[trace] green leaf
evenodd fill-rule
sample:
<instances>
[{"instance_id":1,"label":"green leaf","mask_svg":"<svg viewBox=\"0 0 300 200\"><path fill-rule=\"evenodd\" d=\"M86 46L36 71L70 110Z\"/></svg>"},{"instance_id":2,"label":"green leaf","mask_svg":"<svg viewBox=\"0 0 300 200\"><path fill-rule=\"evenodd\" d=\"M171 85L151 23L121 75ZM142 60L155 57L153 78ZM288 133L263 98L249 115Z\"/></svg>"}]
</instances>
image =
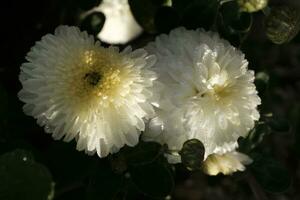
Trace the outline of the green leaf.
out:
<instances>
[{"instance_id":1,"label":"green leaf","mask_svg":"<svg viewBox=\"0 0 300 200\"><path fill-rule=\"evenodd\" d=\"M254 161L249 167L249 168L253 174L259 184L267 191L273 193L281 193L287 190L291 184L291 178L286 169L282 167L280 163L270 157L266 155L255 154L250 157L252 157Z\"/></svg>"},{"instance_id":2,"label":"green leaf","mask_svg":"<svg viewBox=\"0 0 300 200\"><path fill-rule=\"evenodd\" d=\"M180 152L179 153L181 157L182 164L190 170L200 170L201 168L202 161L204 160L205 149L203 144L202 143L202 142L196 139L193 139L189 140L184 143L182 148Z\"/></svg>"},{"instance_id":3,"label":"green leaf","mask_svg":"<svg viewBox=\"0 0 300 200\"><path fill-rule=\"evenodd\" d=\"M246 138L243 138L239 139L239 151L246 153L247 153L251 152L254 149L263 141L264 137L270 133L270 127L266 124L262 122L258 122L255 127L251 130Z\"/></svg>"},{"instance_id":4,"label":"green leaf","mask_svg":"<svg viewBox=\"0 0 300 200\"><path fill-rule=\"evenodd\" d=\"M284 5L286 6L275 6L271 8L271 10L270 14L266 17L265 22L265 26L266 34L269 40L276 44L280 44L287 43L294 39L299 32L300 30L300 15L299 8L294 7Z\"/></svg>"},{"instance_id":5,"label":"green leaf","mask_svg":"<svg viewBox=\"0 0 300 200\"><path fill-rule=\"evenodd\" d=\"M99 12L93 12L84 18L81 24L81 28L82 30L86 30L89 34L97 35L101 30L103 26L105 21L105 17L103 13Z\"/></svg>"},{"instance_id":6,"label":"green leaf","mask_svg":"<svg viewBox=\"0 0 300 200\"><path fill-rule=\"evenodd\" d=\"M174 182L173 177L171 171L165 163L155 162L147 165L143 165L135 166L131 167L129 171L131 178L133 182L136 186L139 191L146 195L156 198L161 198L165 197L171 193L174 187Z\"/></svg>"},{"instance_id":7,"label":"green leaf","mask_svg":"<svg viewBox=\"0 0 300 200\"><path fill-rule=\"evenodd\" d=\"M144 142L140 141L135 147L124 147L121 151L122 154L124 154L124 157L129 165L142 165L147 164L153 162L161 156L162 156L162 147L160 144L153 142Z\"/></svg>"},{"instance_id":8,"label":"green leaf","mask_svg":"<svg viewBox=\"0 0 300 200\"><path fill-rule=\"evenodd\" d=\"M233 44L237 46L241 44L245 39L252 26L253 18L252 20L252 15L249 13L240 12L239 7L236 1L231 1L226 3L225 3L220 7L220 11L217 20L218 31L222 37L226 38L228 40Z\"/></svg>"},{"instance_id":9,"label":"green leaf","mask_svg":"<svg viewBox=\"0 0 300 200\"><path fill-rule=\"evenodd\" d=\"M50 173L47 168L40 164L34 161L31 154L23 150L15 150L15 151L4 154L0 156L0 199L11 200L21 199L24 200L52 200L54 193L54 184Z\"/></svg>"},{"instance_id":10,"label":"green leaf","mask_svg":"<svg viewBox=\"0 0 300 200\"><path fill-rule=\"evenodd\" d=\"M221 10L220 8L222 19L223 17L224 25L226 26L230 29L235 32L247 32L250 30L252 23L252 15L248 13L242 12L240 12L239 7L236 1L232 1L227 3L222 4Z\"/></svg>"}]
</instances>

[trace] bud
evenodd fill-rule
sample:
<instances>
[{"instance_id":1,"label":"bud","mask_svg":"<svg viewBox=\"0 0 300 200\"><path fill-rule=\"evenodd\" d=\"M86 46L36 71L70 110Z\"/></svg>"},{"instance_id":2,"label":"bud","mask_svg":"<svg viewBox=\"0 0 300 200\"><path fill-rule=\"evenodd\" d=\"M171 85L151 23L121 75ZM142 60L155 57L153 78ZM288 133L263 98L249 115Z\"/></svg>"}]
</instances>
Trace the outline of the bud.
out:
<instances>
[{"instance_id":1,"label":"bud","mask_svg":"<svg viewBox=\"0 0 300 200\"><path fill-rule=\"evenodd\" d=\"M195 139L190 139L192 140L189 140L184 143L182 148L180 152L179 153L181 157L182 164L187 167L187 169L191 170L191 171L195 170L199 170L201 169L201 165L204 158L205 150L203 144L199 140Z\"/></svg>"},{"instance_id":2,"label":"bud","mask_svg":"<svg viewBox=\"0 0 300 200\"><path fill-rule=\"evenodd\" d=\"M275 7L271 9L271 13L270 14L266 19L265 23L266 29L266 34L269 39L274 43L277 44L281 44L286 43L290 41L296 36L299 31L300 27L300 11L295 8L284 6L280 6L282 7Z\"/></svg>"},{"instance_id":3,"label":"bud","mask_svg":"<svg viewBox=\"0 0 300 200\"><path fill-rule=\"evenodd\" d=\"M268 0L239 0L237 1L240 7L240 10L245 12L249 12L249 13L258 11L266 7L268 3Z\"/></svg>"}]
</instances>

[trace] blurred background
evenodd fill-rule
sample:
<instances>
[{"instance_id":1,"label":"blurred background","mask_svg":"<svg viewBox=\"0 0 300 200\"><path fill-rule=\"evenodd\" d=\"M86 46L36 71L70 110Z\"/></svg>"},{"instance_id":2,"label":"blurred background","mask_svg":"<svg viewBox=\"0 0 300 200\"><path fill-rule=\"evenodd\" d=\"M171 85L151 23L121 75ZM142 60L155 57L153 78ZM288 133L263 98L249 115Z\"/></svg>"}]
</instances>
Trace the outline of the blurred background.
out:
<instances>
[{"instance_id":1,"label":"blurred background","mask_svg":"<svg viewBox=\"0 0 300 200\"><path fill-rule=\"evenodd\" d=\"M175 0L171 1L157 0L129 0L129 7L125 1L104 1L101 8L101 0L40 0L10 0L1 2L1 36L0 93L0 162L0 199L6 200L17 199L24 200L55 199L59 200L78 199L167 199L190 200L244 200L260 199L295 200L300 199L300 90L300 35L295 36L292 41L277 45L268 39L266 24L266 10L253 13L240 13L236 3L229 2L220 7L217 0ZM167 168L167 172L156 166L137 168L123 159L122 154L101 159L96 156L89 156L75 150L75 142L69 143L55 141L38 126L33 118L23 115L22 104L17 98L17 94L21 87L18 77L21 65L30 49L43 35L54 32L55 28L62 24L78 26L101 39L105 46L115 42L122 48L128 44L135 48L142 47L161 33L167 33L175 27L184 26L190 29L202 28L219 32L222 36L244 52L249 62L249 68L256 71L256 83L263 103L260 109L263 120L268 121L270 125L257 128L255 138L250 147L247 140L241 140L241 150L257 158L255 163L244 173L239 173L229 176L208 177L201 172L190 172L182 166L167 166L163 163L162 167ZM295 0L269 0L269 8L279 5L300 6L300 2ZM141 144L141 152L149 149L154 152L158 151L156 145ZM147 170L156 171L154 177L147 175ZM106 6L119 3L113 11ZM118 21L118 16L122 16L124 21ZM142 152L140 157L147 158ZM131 173L141 173L135 176ZM166 172L170 177L164 177Z\"/></svg>"}]
</instances>

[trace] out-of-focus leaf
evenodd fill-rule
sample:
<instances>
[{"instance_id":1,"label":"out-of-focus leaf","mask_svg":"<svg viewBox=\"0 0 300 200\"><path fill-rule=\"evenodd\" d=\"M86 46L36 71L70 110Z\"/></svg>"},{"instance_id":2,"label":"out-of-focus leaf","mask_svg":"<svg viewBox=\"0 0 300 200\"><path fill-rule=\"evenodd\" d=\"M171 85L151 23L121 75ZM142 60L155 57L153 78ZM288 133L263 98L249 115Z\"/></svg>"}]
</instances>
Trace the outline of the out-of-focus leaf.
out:
<instances>
[{"instance_id":1,"label":"out-of-focus leaf","mask_svg":"<svg viewBox=\"0 0 300 200\"><path fill-rule=\"evenodd\" d=\"M259 184L267 191L273 193L281 193L287 190L289 187L291 183L291 178L286 169L281 166L281 164L267 155L266 155L255 154L250 157L255 161L249 166L249 168L253 174Z\"/></svg>"},{"instance_id":2,"label":"out-of-focus leaf","mask_svg":"<svg viewBox=\"0 0 300 200\"><path fill-rule=\"evenodd\" d=\"M274 43L277 44L281 44L289 42L299 33L300 27L300 10L297 8L289 6L281 6L277 7L273 7L271 8L271 12L267 17L265 21L266 30L266 34L269 39Z\"/></svg>"},{"instance_id":3,"label":"out-of-focus leaf","mask_svg":"<svg viewBox=\"0 0 300 200\"><path fill-rule=\"evenodd\" d=\"M33 160L33 157L30 153L23 150L15 150L15 151L4 154L0 156L0 199L11 200L21 199L24 200L49 200L53 199L54 191L54 184L50 173L47 168Z\"/></svg>"},{"instance_id":4,"label":"out-of-focus leaf","mask_svg":"<svg viewBox=\"0 0 300 200\"><path fill-rule=\"evenodd\" d=\"M81 24L81 29L86 31L91 34L96 35L100 32L103 26L105 21L105 17L103 13L99 12L94 12L88 15L88 16L84 18Z\"/></svg>"},{"instance_id":5,"label":"out-of-focus leaf","mask_svg":"<svg viewBox=\"0 0 300 200\"><path fill-rule=\"evenodd\" d=\"M179 153L181 157L182 164L190 170L200 170L201 168L202 161L204 160L205 149L203 144L202 143L202 142L196 139L193 139L189 140L184 143L182 148L180 152Z\"/></svg>"},{"instance_id":6,"label":"out-of-focus leaf","mask_svg":"<svg viewBox=\"0 0 300 200\"><path fill-rule=\"evenodd\" d=\"M160 144L153 142L144 142L140 141L135 147L124 147L121 151L120 153L122 153L128 164L129 165L140 165L147 164L153 162L161 156L162 156L162 147Z\"/></svg>"},{"instance_id":7,"label":"out-of-focus leaf","mask_svg":"<svg viewBox=\"0 0 300 200\"><path fill-rule=\"evenodd\" d=\"M174 187L174 182L172 174L166 163L156 162L150 164L131 167L129 171L131 178L134 184L135 184L139 191L146 195L156 198L163 198L170 194L172 191Z\"/></svg>"}]
</instances>

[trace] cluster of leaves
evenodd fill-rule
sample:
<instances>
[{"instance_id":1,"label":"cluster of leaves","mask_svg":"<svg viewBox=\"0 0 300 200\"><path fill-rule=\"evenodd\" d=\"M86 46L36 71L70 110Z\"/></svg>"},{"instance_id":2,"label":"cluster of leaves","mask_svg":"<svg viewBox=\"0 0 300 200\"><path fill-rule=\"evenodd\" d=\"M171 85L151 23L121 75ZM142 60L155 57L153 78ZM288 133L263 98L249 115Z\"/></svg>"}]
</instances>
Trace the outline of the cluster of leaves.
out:
<instances>
[{"instance_id":1,"label":"cluster of leaves","mask_svg":"<svg viewBox=\"0 0 300 200\"><path fill-rule=\"evenodd\" d=\"M6 92L1 86L0 91L0 179L0 199L10 200L21 199L27 200L78 199L162 199L171 194L175 184L174 179L176 172L163 155L167 149L159 144L142 142L135 147L125 147L118 153L101 160L96 156L89 156L75 150L75 143L53 142L49 135L44 134L42 129L37 127L33 119L25 117L15 94ZM172 0L172 7L167 0L129 0L130 6L134 16L139 24L143 27L146 35L154 36L161 33L167 33L175 27L182 26L192 29L202 28L219 32L226 39L239 48L251 33L253 22L261 17L252 13L240 12L239 6L236 1L222 2L218 0ZM300 107L296 107L291 115L294 120L290 122L267 114L262 114L262 119L250 133L248 137L240 140L240 151L250 155L254 161L249 167L249 171L255 178L262 188L271 193L277 193L284 192L291 185L291 179L286 169L277 161L273 158L272 151L263 144L276 134L287 135L291 132L290 124L293 124L293 131L299 132ZM96 35L101 29L105 21L103 13L94 13L82 18L81 13L102 2L85 0L75 1L65 0L57 2L57 24L61 23L80 24L82 28ZM203 147L199 141L192 140L185 144L181 153L184 166L189 169L196 169L201 164L204 152ZM262 72L257 74L256 85L264 102L268 97L270 76L266 73ZM298 133L294 147L299 156L300 136ZM285 23L276 23L274 27L279 26ZM289 35L285 40L289 41L292 39ZM197 151L197 160L194 156ZM262 112L266 113L262 106Z\"/></svg>"}]
</instances>

